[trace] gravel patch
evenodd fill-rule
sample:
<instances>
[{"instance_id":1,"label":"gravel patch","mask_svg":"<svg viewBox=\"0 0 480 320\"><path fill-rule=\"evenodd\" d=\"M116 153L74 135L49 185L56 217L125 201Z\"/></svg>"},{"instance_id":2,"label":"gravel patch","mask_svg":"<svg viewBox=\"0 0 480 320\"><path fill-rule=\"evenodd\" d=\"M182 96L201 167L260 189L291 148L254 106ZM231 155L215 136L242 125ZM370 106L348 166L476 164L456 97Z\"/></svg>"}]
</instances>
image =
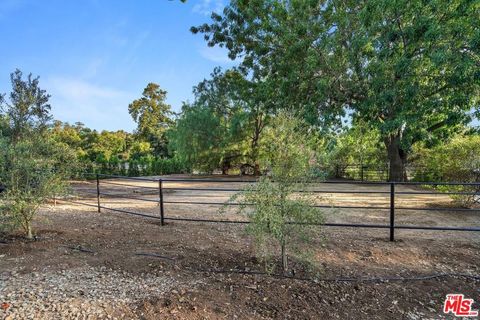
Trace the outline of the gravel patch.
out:
<instances>
[{"instance_id":1,"label":"gravel patch","mask_svg":"<svg viewBox=\"0 0 480 320\"><path fill-rule=\"evenodd\" d=\"M97 268L88 267L52 272L35 272L23 274L14 271L0 273L0 319L101 319L130 318L134 316L130 311L133 303L149 297L157 297L179 285L178 281L171 276L146 274L136 275L103 267Z\"/></svg>"}]
</instances>

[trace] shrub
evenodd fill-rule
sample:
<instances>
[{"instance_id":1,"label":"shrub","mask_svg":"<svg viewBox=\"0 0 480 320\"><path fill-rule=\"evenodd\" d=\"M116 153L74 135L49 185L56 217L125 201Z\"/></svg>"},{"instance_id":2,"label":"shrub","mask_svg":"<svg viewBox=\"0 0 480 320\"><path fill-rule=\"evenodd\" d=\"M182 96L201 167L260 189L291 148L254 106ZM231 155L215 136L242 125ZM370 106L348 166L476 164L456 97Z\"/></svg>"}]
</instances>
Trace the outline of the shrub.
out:
<instances>
[{"instance_id":1,"label":"shrub","mask_svg":"<svg viewBox=\"0 0 480 320\"><path fill-rule=\"evenodd\" d=\"M455 137L448 142L429 149L426 148L422 145L415 145L414 149L416 160L415 164L417 169L414 173L414 179L418 181L432 181L461 182L480 182L480 135L476 134L474 135L459 135ZM479 192L478 187L468 186L438 186L437 190L448 192ZM469 206L473 204L475 199L473 195L452 195L452 198L458 203L464 206Z\"/></svg>"},{"instance_id":2,"label":"shrub","mask_svg":"<svg viewBox=\"0 0 480 320\"><path fill-rule=\"evenodd\" d=\"M41 205L50 198L66 192L68 185L66 179L70 177L76 162L75 154L67 147L40 136L29 139L25 138L15 143L10 143L4 140L0 149L0 181L6 190L0 194L0 213L3 229L9 230L21 227L28 239L33 238L32 221Z\"/></svg>"},{"instance_id":3,"label":"shrub","mask_svg":"<svg viewBox=\"0 0 480 320\"><path fill-rule=\"evenodd\" d=\"M261 177L257 183L252 185L233 197L233 199L241 198L242 204L239 211L247 214L251 222L247 227L247 232L254 236L260 258L270 261L272 246L276 245L280 248L283 273L288 270L287 250L299 258L305 250L298 245L306 243L319 231L319 227L308 224L323 224L323 216L319 209L314 207L315 199L311 194L305 192L299 193L298 190L305 190L309 181L311 181L311 160L314 153L303 143L308 140L301 130L301 123L289 114L282 114L275 119L269 133L264 141L267 152L263 165L271 169L269 175ZM251 204L253 207L250 211L247 204Z\"/></svg>"}]
</instances>

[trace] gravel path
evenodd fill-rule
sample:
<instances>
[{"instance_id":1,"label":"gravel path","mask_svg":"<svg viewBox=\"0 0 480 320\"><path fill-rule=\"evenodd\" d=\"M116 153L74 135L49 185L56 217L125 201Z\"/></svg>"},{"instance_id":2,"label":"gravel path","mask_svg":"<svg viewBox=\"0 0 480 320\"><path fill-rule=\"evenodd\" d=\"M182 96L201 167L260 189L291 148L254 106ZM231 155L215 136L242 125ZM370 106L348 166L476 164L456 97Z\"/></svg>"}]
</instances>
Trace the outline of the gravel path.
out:
<instances>
[{"instance_id":1,"label":"gravel path","mask_svg":"<svg viewBox=\"0 0 480 320\"><path fill-rule=\"evenodd\" d=\"M105 268L106 267L96 268L87 267L53 272L35 272L27 274L23 274L13 271L0 273L0 319L113 319L131 318L135 316L130 312L133 303L151 296L158 296L180 284L172 276L146 274L134 275Z\"/></svg>"}]
</instances>

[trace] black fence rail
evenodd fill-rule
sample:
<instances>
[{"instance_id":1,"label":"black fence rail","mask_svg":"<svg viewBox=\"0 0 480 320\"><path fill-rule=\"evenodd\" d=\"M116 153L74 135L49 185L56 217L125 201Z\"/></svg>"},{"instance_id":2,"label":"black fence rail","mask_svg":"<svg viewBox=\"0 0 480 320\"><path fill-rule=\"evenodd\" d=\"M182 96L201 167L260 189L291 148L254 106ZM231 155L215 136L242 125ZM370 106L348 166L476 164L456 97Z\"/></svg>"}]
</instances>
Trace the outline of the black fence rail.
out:
<instances>
[{"instance_id":1,"label":"black fence rail","mask_svg":"<svg viewBox=\"0 0 480 320\"><path fill-rule=\"evenodd\" d=\"M84 202L72 202L96 207L99 213L103 209L160 220L161 226L165 225L165 221L174 221L216 223L247 224L251 222L244 220L236 220L214 219L194 218L178 216L167 216L164 204L190 205L227 206L252 205L247 203L197 201L190 199L186 201L164 200L164 193L172 191L209 191L218 193L225 192L240 192L244 188L234 187L221 188L204 186L171 186L165 187L166 183L179 182L200 184L209 183L230 184L235 183L248 184L255 183L255 180L231 179L164 178L130 177L114 175L96 174L96 192L89 191L91 195L96 194L97 205L88 204ZM323 223L322 226L331 227L389 229L389 241L395 241L395 230L424 230L443 231L480 232L480 225L466 227L448 226L405 225L396 223L396 214L398 210L471 212L480 213L480 207L467 208L463 207L444 207L437 208L400 206L396 205L396 197L400 195L463 195L476 197L480 200L479 183L449 182L400 182L322 181L315 184L324 184L351 184L361 186L370 186L375 185L389 187L385 190L299 190L299 192L309 192L317 194L376 194L385 195L388 200L389 205L382 206L374 205L369 206L341 205L314 205L319 208L340 209L383 210L388 211L388 223L383 224L363 223ZM101 201L103 197L119 198L156 203L158 207L158 215L104 206ZM116 187L150 189L150 193L155 198L149 198L112 193L103 191L102 184L111 185ZM471 189L475 191L459 191L439 192L433 189L423 189L411 191L401 191L396 188L401 185L412 186L459 186ZM150 186L141 186L113 180L118 179L141 182L149 182Z\"/></svg>"}]
</instances>

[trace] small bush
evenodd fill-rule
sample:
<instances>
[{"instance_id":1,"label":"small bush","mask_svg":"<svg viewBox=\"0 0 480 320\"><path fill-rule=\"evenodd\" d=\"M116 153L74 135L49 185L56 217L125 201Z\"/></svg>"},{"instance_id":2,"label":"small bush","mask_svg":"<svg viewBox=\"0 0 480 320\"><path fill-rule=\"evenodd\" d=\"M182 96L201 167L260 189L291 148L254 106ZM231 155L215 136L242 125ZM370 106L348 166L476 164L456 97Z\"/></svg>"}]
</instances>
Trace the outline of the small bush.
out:
<instances>
[{"instance_id":1,"label":"small bush","mask_svg":"<svg viewBox=\"0 0 480 320\"><path fill-rule=\"evenodd\" d=\"M3 142L0 151L0 181L6 190L0 194L0 221L4 230L9 230L21 228L28 238L33 238L32 221L40 206L52 197L65 193L68 189L67 178L70 177L76 162L76 156L70 149L43 137L36 137L31 139L25 138L15 143Z\"/></svg>"},{"instance_id":2,"label":"small bush","mask_svg":"<svg viewBox=\"0 0 480 320\"><path fill-rule=\"evenodd\" d=\"M304 245L310 241L319 231L319 224L324 222L323 216L319 209L314 207L316 197L306 192L297 192L301 190L307 190L307 183L311 181L312 177L311 161L313 157L313 153L303 142L307 141L306 136L302 134L300 122L290 115L283 114L278 117L264 141L267 154L264 159L264 166L272 169L269 175L261 177L257 183L250 186L232 198L241 200L240 212L247 214L251 222L247 227L247 232L254 237L258 255L268 263L273 255L273 250L277 245L281 251L282 269L285 273L288 268L287 251L298 258L303 260L306 251ZM252 205L251 211L248 204Z\"/></svg>"}]
</instances>

